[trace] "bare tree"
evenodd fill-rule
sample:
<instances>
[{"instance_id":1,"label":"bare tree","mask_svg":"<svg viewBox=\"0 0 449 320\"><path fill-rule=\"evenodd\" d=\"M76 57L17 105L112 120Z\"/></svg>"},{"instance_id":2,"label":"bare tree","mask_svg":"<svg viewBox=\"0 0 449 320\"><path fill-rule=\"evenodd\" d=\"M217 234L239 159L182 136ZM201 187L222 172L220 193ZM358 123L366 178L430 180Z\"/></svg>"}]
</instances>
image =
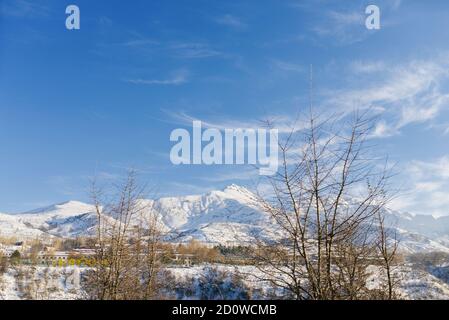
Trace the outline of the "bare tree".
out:
<instances>
[{"instance_id":1,"label":"bare tree","mask_svg":"<svg viewBox=\"0 0 449 320\"><path fill-rule=\"evenodd\" d=\"M95 266L88 277L88 284L91 298L104 300L133 299L150 299L155 297L157 293L157 277L160 265L160 254L158 249L161 238L160 225L157 214L153 210L151 201L144 200L145 188L140 186L137 182L135 171L130 171L124 181L116 187L116 193L112 196L112 200L107 200L103 191L97 187L96 180L92 185L92 196L97 217L97 253Z\"/></svg>"},{"instance_id":2,"label":"bare tree","mask_svg":"<svg viewBox=\"0 0 449 320\"><path fill-rule=\"evenodd\" d=\"M385 271L387 280L388 296L389 300L397 298L397 294L395 293L395 289L398 283L398 279L395 279L393 272L394 265L396 261L397 255L396 255L399 243L397 238L397 234L395 229L387 227L385 220L385 216L379 213L377 218L377 222L379 233L379 238L377 244L378 252L382 261L382 265Z\"/></svg>"},{"instance_id":3,"label":"bare tree","mask_svg":"<svg viewBox=\"0 0 449 320\"><path fill-rule=\"evenodd\" d=\"M297 299L351 299L370 298L366 282L369 274L368 267L374 263L378 263L376 251L377 230L376 217L381 217L389 199L387 195L389 173L385 166L379 167L379 163L372 155L368 139L375 121L366 113L355 112L350 120L343 123L334 121L330 118L322 120L311 112L301 130L293 129L284 141L279 144L281 161L281 167L277 175L270 178L273 196L259 196L258 202L270 217L278 233L276 239L265 240L259 239L257 249L252 252L265 281L269 281L275 286L284 289ZM388 256L387 263L393 259L395 251L388 248L389 243L385 241L383 245Z\"/></svg>"}]
</instances>

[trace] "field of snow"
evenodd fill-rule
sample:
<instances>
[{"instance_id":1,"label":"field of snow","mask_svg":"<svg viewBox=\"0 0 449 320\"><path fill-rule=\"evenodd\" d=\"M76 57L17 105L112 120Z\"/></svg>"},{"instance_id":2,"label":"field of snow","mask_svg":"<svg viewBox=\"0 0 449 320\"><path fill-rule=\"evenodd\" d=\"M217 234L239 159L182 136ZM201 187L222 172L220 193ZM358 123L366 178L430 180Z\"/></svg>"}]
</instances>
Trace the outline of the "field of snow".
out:
<instances>
[{"instance_id":1,"label":"field of snow","mask_svg":"<svg viewBox=\"0 0 449 320\"><path fill-rule=\"evenodd\" d=\"M72 300L84 298L84 293L80 285L80 269L76 267L69 267L19 266L13 268L9 268L7 272L0 276L0 300L19 300L23 299L32 300Z\"/></svg>"},{"instance_id":2,"label":"field of snow","mask_svg":"<svg viewBox=\"0 0 449 320\"><path fill-rule=\"evenodd\" d=\"M20 266L22 267L9 268L7 273L0 275L0 300L18 300L22 299L45 300L70 300L87 298L80 281L83 270L77 267L68 267ZM165 270L175 279L176 287L185 286L182 295L175 298L188 299L198 299L204 296L205 287L213 281L210 276L211 270L216 270L230 278L235 276L242 281L243 285L221 289L221 293L228 296L218 298L235 299L237 294L247 292L254 299L285 298L285 293L279 290L274 290L268 282L259 280L264 277L260 270L253 266L235 266L216 264L204 264L191 267L170 267ZM402 281L397 289L401 299L423 300L444 299L449 299L449 284L442 279L422 270L413 269L409 266L403 266L394 270L394 276ZM376 267L371 268L372 275L368 280L368 287L372 289L377 288L380 284L381 275ZM449 277L449 274L445 273L445 277Z\"/></svg>"},{"instance_id":3,"label":"field of snow","mask_svg":"<svg viewBox=\"0 0 449 320\"><path fill-rule=\"evenodd\" d=\"M401 280L397 289L400 299L413 300L433 300L440 299L449 300L449 283L444 281L425 271L411 268L411 266L402 266L394 270L394 277ZM274 296L282 297L282 292L274 292L269 283L259 280L264 277L260 270L252 266L238 266L238 267L222 265L215 265L214 267L229 274L236 274L243 278L243 282L254 291L259 292L260 296L255 297L260 298ZM179 281L185 281L188 279L201 277L212 266L208 265L202 265L189 268L170 268L169 270L175 277ZM370 271L372 275L368 280L368 288L374 289L379 287L382 276L377 267L372 266Z\"/></svg>"}]
</instances>

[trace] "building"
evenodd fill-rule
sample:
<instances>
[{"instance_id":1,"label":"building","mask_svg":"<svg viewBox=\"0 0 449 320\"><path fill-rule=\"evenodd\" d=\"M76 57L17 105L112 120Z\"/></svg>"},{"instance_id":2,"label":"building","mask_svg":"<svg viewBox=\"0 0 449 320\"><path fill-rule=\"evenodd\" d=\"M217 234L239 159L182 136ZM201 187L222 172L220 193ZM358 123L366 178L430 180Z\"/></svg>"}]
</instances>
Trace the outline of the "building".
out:
<instances>
[{"instance_id":1,"label":"building","mask_svg":"<svg viewBox=\"0 0 449 320\"><path fill-rule=\"evenodd\" d=\"M1 255L5 257L10 258L15 251L17 251L22 254L23 254L24 250L24 248L23 244L17 245L4 245L0 244L0 255Z\"/></svg>"},{"instance_id":2,"label":"building","mask_svg":"<svg viewBox=\"0 0 449 320\"><path fill-rule=\"evenodd\" d=\"M70 254L68 252L62 251L48 252L50 251L42 251L37 254L38 262L38 263L42 264L51 265L58 265L67 264L69 257Z\"/></svg>"},{"instance_id":3,"label":"building","mask_svg":"<svg viewBox=\"0 0 449 320\"><path fill-rule=\"evenodd\" d=\"M183 267L190 267L193 265L193 261L195 257L195 255L193 254L187 254L175 253L173 258L172 259L173 262L177 263L181 263Z\"/></svg>"}]
</instances>

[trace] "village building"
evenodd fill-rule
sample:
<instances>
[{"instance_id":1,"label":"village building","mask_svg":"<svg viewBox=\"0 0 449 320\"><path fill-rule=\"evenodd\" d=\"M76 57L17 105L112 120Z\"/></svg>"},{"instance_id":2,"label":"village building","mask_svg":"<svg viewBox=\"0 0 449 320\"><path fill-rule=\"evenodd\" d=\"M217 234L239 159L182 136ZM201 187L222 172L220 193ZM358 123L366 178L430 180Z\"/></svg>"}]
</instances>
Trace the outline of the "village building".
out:
<instances>
[{"instance_id":1,"label":"village building","mask_svg":"<svg viewBox=\"0 0 449 320\"><path fill-rule=\"evenodd\" d=\"M42 264L51 265L56 265L67 264L70 255L68 252L62 251L48 252L50 251L42 251L37 254L38 262L38 263Z\"/></svg>"},{"instance_id":2,"label":"village building","mask_svg":"<svg viewBox=\"0 0 449 320\"><path fill-rule=\"evenodd\" d=\"M5 257L10 258L15 251L17 251L21 254L23 254L28 248L22 243L24 242L18 242L13 245L6 245L0 244L0 255L4 256Z\"/></svg>"}]
</instances>

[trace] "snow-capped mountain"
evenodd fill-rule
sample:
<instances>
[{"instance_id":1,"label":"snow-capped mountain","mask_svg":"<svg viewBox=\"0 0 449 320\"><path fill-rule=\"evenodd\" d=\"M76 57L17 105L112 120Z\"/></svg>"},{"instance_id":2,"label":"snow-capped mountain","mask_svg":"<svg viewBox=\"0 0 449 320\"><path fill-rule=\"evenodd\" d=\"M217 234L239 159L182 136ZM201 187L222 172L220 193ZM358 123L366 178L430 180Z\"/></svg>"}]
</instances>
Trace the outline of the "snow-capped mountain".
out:
<instances>
[{"instance_id":1,"label":"snow-capped mountain","mask_svg":"<svg viewBox=\"0 0 449 320\"><path fill-rule=\"evenodd\" d=\"M28 225L13 215L5 214L0 212L0 236L9 237L17 236L18 237L34 238L42 236L45 234L43 231L34 228Z\"/></svg>"},{"instance_id":2,"label":"snow-capped mountain","mask_svg":"<svg viewBox=\"0 0 449 320\"><path fill-rule=\"evenodd\" d=\"M205 194L175 197L166 197L154 200L142 200L142 203L151 208L159 215L168 239L175 242L183 242L195 239L205 243L226 245L246 243L250 242L255 234L259 237L275 237L276 233L271 223L268 215L259 208L254 194L246 188L235 185L230 185L224 189L211 191ZM19 214L0 214L0 235L32 238L45 236L66 237L86 236L95 234L97 220L93 205L75 201L67 202ZM419 215L414 215L389 210L387 213L388 223L397 229L402 249L411 252L436 250L449 252L449 217L435 218L431 216Z\"/></svg>"},{"instance_id":3,"label":"snow-capped mountain","mask_svg":"<svg viewBox=\"0 0 449 320\"><path fill-rule=\"evenodd\" d=\"M411 252L424 251L444 251L449 252L449 216L445 216L436 218L430 215L415 215L408 213L404 213L396 211L388 210L386 216L388 225L396 228L401 244L402 251L403 250Z\"/></svg>"},{"instance_id":4,"label":"snow-capped mountain","mask_svg":"<svg viewBox=\"0 0 449 320\"><path fill-rule=\"evenodd\" d=\"M220 191L212 191L202 195L163 198L159 199L154 202L154 209L161 214L161 218L163 223L171 232L171 239L174 241L186 241L192 239L196 239L203 242L223 244L241 243L251 241L252 235L267 236L268 231L267 227L268 216L259 209L256 203L254 194L245 188L235 185L231 185Z\"/></svg>"},{"instance_id":5,"label":"snow-capped mountain","mask_svg":"<svg viewBox=\"0 0 449 320\"><path fill-rule=\"evenodd\" d=\"M176 197L166 197L155 200L142 200L142 204L156 211L170 240L175 241L187 241L191 239L196 239L203 242L228 244L248 241L251 235L255 233L262 235L266 226L266 215L259 210L255 204L253 194L245 188L236 185L232 185L222 190L211 191L205 194ZM47 235L59 237L71 237L91 235L95 235L97 219L93 205L75 201L70 201L22 213L12 214L0 214L0 235L22 237L37 237Z\"/></svg>"},{"instance_id":6,"label":"snow-capped mountain","mask_svg":"<svg viewBox=\"0 0 449 320\"><path fill-rule=\"evenodd\" d=\"M91 205L76 201L69 201L64 203L54 205L30 211L20 214L15 214L14 217L20 222L30 227L52 235L63 237L71 237L79 235L87 235L94 234L95 230L94 229L97 219L94 213L94 207Z\"/></svg>"}]
</instances>

